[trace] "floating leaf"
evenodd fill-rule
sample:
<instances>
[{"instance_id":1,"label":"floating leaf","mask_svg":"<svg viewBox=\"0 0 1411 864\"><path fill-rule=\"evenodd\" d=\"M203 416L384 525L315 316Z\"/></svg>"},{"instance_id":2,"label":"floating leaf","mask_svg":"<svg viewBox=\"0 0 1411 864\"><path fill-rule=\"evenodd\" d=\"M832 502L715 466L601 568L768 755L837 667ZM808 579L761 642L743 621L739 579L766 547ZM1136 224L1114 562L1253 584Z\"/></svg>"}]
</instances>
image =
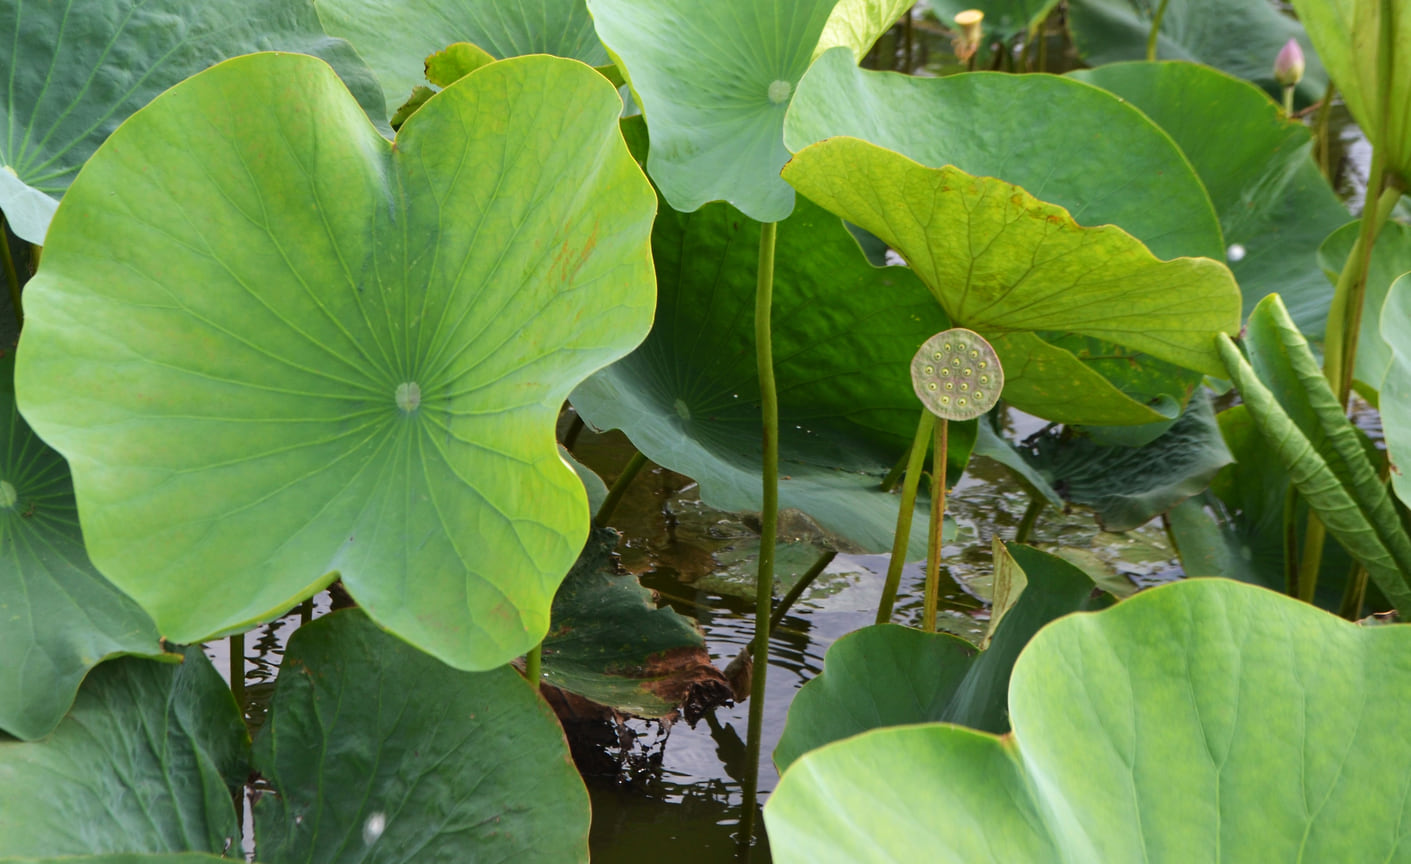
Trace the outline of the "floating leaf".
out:
<instances>
[{"instance_id":1,"label":"floating leaf","mask_svg":"<svg viewBox=\"0 0 1411 864\"><path fill-rule=\"evenodd\" d=\"M912 360L911 371L914 392L930 412L946 420L961 421L975 419L998 404L1004 385L1003 368L992 346L975 332L961 328L953 328L937 334L924 342Z\"/></svg>"},{"instance_id":2,"label":"floating leaf","mask_svg":"<svg viewBox=\"0 0 1411 864\"><path fill-rule=\"evenodd\" d=\"M844 636L828 648L823 670L802 688L789 707L788 718L773 760L782 772L809 750L874 728L935 721L953 723L999 733L1009 728L1006 698L1011 670L1020 652L1043 625L1070 612L1103 608L1111 602L1081 570L1055 557L1022 545L1000 546L1028 583L1002 618L987 649L978 653L973 645L951 634L926 632L891 624L869 626Z\"/></svg>"},{"instance_id":3,"label":"floating leaf","mask_svg":"<svg viewBox=\"0 0 1411 864\"><path fill-rule=\"evenodd\" d=\"M459 672L381 631L358 609L330 614L298 629L289 641L269 716L255 744L255 766L275 789L254 805L258 858L269 863L347 860L355 851L379 861L476 860L588 861L589 802L555 718L523 678L507 666L481 673Z\"/></svg>"},{"instance_id":4,"label":"floating leaf","mask_svg":"<svg viewBox=\"0 0 1411 864\"><path fill-rule=\"evenodd\" d=\"M1407 802L1386 790L1403 788L1411 744L1401 730L1411 681L1404 659L1411 646L1411 628L1362 628L1277 593L1224 580L1187 580L1146 591L1100 614L1068 616L1039 632L1015 665L1009 689L1013 737L996 736L938 724L876 730L810 752L791 767L764 808L773 858L781 864L828 861L873 862L1144 861L1401 860Z\"/></svg>"},{"instance_id":5,"label":"floating leaf","mask_svg":"<svg viewBox=\"0 0 1411 864\"><path fill-rule=\"evenodd\" d=\"M309 53L327 60L344 78L370 116L380 121L386 110L370 72L347 43L324 34L311 0L66 0L40 3L7 0L0 2L0 31L13 35L0 40L0 75L10 82L0 97L0 117L7 117L7 133L0 137L0 207L16 235L41 246L57 200L61 197L89 156L127 117L177 82L222 60L262 49Z\"/></svg>"},{"instance_id":6,"label":"floating leaf","mask_svg":"<svg viewBox=\"0 0 1411 864\"><path fill-rule=\"evenodd\" d=\"M1272 94L1282 90L1274 78L1275 58L1289 38L1298 40L1307 58L1304 76L1297 89L1305 105L1322 97L1328 77L1303 26L1265 0L1179 0L1166 4L1157 41L1157 59L1189 61L1208 65L1236 77L1256 83ZM1072 0L1069 5L1069 27L1079 54L1087 65L1097 67L1115 62L1145 59L1147 42L1160 0Z\"/></svg>"},{"instance_id":7,"label":"floating leaf","mask_svg":"<svg viewBox=\"0 0 1411 864\"><path fill-rule=\"evenodd\" d=\"M1213 201L1228 248L1226 260L1241 288L1245 317L1262 297L1277 290L1300 329L1311 337L1321 337L1332 295L1331 288L1319 273L1315 255L1324 238L1348 220L1347 213L1311 158L1312 135L1302 123L1290 119L1258 88L1207 66L1181 62L1111 64L1069 74L1110 91L1144 112L1173 138L1191 162Z\"/></svg>"},{"instance_id":8,"label":"floating leaf","mask_svg":"<svg viewBox=\"0 0 1411 864\"><path fill-rule=\"evenodd\" d=\"M468 42L501 59L532 54L548 54L577 59L595 67L608 61L583 0L315 0L319 16L328 31L350 41L375 72L389 110L406 101L414 86L422 84L424 59L454 42Z\"/></svg>"},{"instance_id":9,"label":"floating leaf","mask_svg":"<svg viewBox=\"0 0 1411 864\"><path fill-rule=\"evenodd\" d=\"M13 387L14 355L0 356L0 621L0 657L7 658L0 666L0 729L25 740L39 738L51 732L67 711L85 675L102 660L124 654L163 655L154 623L134 602L117 590L94 569L84 549L68 468L62 457L38 439L16 411Z\"/></svg>"},{"instance_id":10,"label":"floating leaf","mask_svg":"<svg viewBox=\"0 0 1411 864\"><path fill-rule=\"evenodd\" d=\"M302 56L263 54L230 61L182 83L124 126L92 160L57 215L41 273L26 288L28 318L19 353L17 387L25 416L71 463L89 553L105 575L142 605L172 641L192 642L274 617L337 577L380 624L460 669L497 667L535 644L546 630L552 593L581 549L589 521L582 484L559 457L552 432L562 401L577 381L630 350L649 328L653 291L647 245L655 199L617 132L620 98L600 75L574 61L537 56L485 66L428 101L401 129L395 148L375 132L324 64Z\"/></svg>"},{"instance_id":11,"label":"floating leaf","mask_svg":"<svg viewBox=\"0 0 1411 864\"><path fill-rule=\"evenodd\" d=\"M181 665L126 658L103 664L87 677L71 712L51 735L35 744L0 740L0 858L197 851L220 853L239 842L240 830L231 795L249 774L248 738L231 694L198 647L191 647Z\"/></svg>"},{"instance_id":12,"label":"floating leaf","mask_svg":"<svg viewBox=\"0 0 1411 864\"><path fill-rule=\"evenodd\" d=\"M1114 389L1103 392L1091 380L1106 381L1085 368L1074 355L1043 342L1036 332L1063 331L1115 343L1200 373L1224 374L1210 337L1216 332L1238 330L1239 292L1226 267L1203 258L1160 262L1129 234L1115 227L1082 228L1064 209L1038 201L1018 187L989 178L972 177L953 167L927 168L899 154L856 139L839 137L813 144L799 152L784 170L785 179L814 201L883 239L907 259L957 326L970 328L990 339L1005 369L1005 400L1026 411L1063 422L1120 424L1161 420L1163 415L1130 399L1114 405ZM1073 361L1068 366L1047 362L1062 357Z\"/></svg>"}]
</instances>

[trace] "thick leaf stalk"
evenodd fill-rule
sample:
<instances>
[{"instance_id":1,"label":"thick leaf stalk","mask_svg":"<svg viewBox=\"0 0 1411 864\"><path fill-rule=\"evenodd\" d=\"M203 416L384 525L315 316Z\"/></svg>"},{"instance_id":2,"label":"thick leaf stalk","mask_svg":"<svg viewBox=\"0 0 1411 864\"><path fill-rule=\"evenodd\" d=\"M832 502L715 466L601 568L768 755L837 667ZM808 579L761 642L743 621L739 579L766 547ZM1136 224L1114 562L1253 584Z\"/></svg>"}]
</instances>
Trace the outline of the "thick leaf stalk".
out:
<instances>
[{"instance_id":1,"label":"thick leaf stalk","mask_svg":"<svg viewBox=\"0 0 1411 864\"><path fill-rule=\"evenodd\" d=\"M936 418L929 410L923 410L907 461L897 518L896 529L886 577L875 621L878 624L889 623L899 587L901 573L905 563L919 482L924 468L924 461L929 445Z\"/></svg>"}]
</instances>

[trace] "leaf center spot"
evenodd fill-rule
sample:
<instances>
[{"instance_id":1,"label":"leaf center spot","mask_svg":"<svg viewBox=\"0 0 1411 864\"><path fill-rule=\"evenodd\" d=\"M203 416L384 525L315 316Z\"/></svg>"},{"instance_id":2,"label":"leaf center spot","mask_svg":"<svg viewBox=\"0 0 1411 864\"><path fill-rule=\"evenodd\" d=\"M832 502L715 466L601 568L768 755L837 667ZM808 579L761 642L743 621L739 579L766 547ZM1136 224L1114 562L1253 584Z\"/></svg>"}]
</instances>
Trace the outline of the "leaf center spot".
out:
<instances>
[{"instance_id":1,"label":"leaf center spot","mask_svg":"<svg viewBox=\"0 0 1411 864\"><path fill-rule=\"evenodd\" d=\"M421 388L417 382L412 381L399 384L395 392L395 400L398 407L402 412L409 414L417 410L421 400Z\"/></svg>"},{"instance_id":2,"label":"leaf center spot","mask_svg":"<svg viewBox=\"0 0 1411 864\"><path fill-rule=\"evenodd\" d=\"M767 91L769 100L774 104L782 104L788 100L792 91L792 86L789 81L781 80L775 80L769 86Z\"/></svg>"},{"instance_id":3,"label":"leaf center spot","mask_svg":"<svg viewBox=\"0 0 1411 864\"><path fill-rule=\"evenodd\" d=\"M675 411L682 420L690 421L691 417L691 413L689 408L685 402L678 397L674 402L674 407Z\"/></svg>"},{"instance_id":4,"label":"leaf center spot","mask_svg":"<svg viewBox=\"0 0 1411 864\"><path fill-rule=\"evenodd\" d=\"M10 482L6 481L0 480L0 508L7 509L13 509L18 500L17 490Z\"/></svg>"}]
</instances>

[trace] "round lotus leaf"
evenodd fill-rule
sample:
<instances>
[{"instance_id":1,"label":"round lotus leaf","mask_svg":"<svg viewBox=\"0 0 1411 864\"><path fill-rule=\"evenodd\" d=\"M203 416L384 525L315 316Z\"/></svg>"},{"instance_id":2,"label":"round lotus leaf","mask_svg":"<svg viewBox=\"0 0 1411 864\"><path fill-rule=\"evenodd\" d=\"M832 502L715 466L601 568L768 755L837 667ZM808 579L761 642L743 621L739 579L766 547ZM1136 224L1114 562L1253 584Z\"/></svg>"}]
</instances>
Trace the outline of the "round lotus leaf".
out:
<instances>
[{"instance_id":1,"label":"round lotus leaf","mask_svg":"<svg viewBox=\"0 0 1411 864\"><path fill-rule=\"evenodd\" d=\"M925 407L942 419L954 421L970 420L980 416L998 403L1004 383L1003 371L998 355L988 341L973 331L963 328L953 328L936 334L924 343L913 358L911 368L913 388Z\"/></svg>"},{"instance_id":2,"label":"round lotus leaf","mask_svg":"<svg viewBox=\"0 0 1411 864\"><path fill-rule=\"evenodd\" d=\"M590 520L583 485L558 454L553 428L562 402L579 381L631 350L649 330L655 294L648 245L656 199L617 131L621 100L606 79L578 61L538 55L485 65L430 99L400 130L395 145L380 136L326 64L299 54L257 54L231 60L189 79L134 116L91 159L56 213L41 273L26 288L27 321L17 359L17 390L24 417L72 465L80 519L94 565L149 612L167 639L188 644L270 619L338 577L378 624L456 668L481 669L502 665L543 638L554 593L584 544Z\"/></svg>"}]
</instances>

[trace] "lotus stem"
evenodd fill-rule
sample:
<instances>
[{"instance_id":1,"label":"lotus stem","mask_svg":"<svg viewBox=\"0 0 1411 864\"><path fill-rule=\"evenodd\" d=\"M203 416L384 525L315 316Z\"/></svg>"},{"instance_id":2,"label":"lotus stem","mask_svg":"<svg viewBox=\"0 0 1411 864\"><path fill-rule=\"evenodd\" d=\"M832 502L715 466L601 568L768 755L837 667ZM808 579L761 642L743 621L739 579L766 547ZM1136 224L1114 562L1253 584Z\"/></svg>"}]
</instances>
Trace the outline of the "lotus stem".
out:
<instances>
[{"instance_id":1,"label":"lotus stem","mask_svg":"<svg viewBox=\"0 0 1411 864\"><path fill-rule=\"evenodd\" d=\"M897 483L901 481L909 461L911 450L902 453L884 478L880 486L881 491L889 493L896 489Z\"/></svg>"},{"instance_id":2,"label":"lotus stem","mask_svg":"<svg viewBox=\"0 0 1411 864\"><path fill-rule=\"evenodd\" d=\"M1360 564L1355 563L1349 576L1340 606L1339 615L1349 621L1357 621L1360 617L1362 608L1364 604L1368 575L1366 568Z\"/></svg>"},{"instance_id":3,"label":"lotus stem","mask_svg":"<svg viewBox=\"0 0 1411 864\"><path fill-rule=\"evenodd\" d=\"M1157 57L1157 47L1160 28L1169 0L1161 0L1153 19L1146 46L1146 60L1153 63Z\"/></svg>"},{"instance_id":4,"label":"lotus stem","mask_svg":"<svg viewBox=\"0 0 1411 864\"><path fill-rule=\"evenodd\" d=\"M796 582L775 608L770 618L769 625L771 632L778 628L792 606L834 559L838 553L833 549L827 549Z\"/></svg>"},{"instance_id":5,"label":"lotus stem","mask_svg":"<svg viewBox=\"0 0 1411 864\"><path fill-rule=\"evenodd\" d=\"M1394 185L1382 189L1385 176L1382 153L1378 149L1374 154L1358 236L1339 276L1326 325L1324 372L1337 399L1345 408L1348 401L1354 369L1367 273L1372 251L1381 227L1388 219L1402 191Z\"/></svg>"},{"instance_id":6,"label":"lotus stem","mask_svg":"<svg viewBox=\"0 0 1411 864\"><path fill-rule=\"evenodd\" d=\"M1330 184L1334 181L1331 163L1329 126L1331 108L1336 92L1335 84L1330 80L1318 109L1314 123L1314 135L1318 167L1325 178Z\"/></svg>"},{"instance_id":7,"label":"lotus stem","mask_svg":"<svg viewBox=\"0 0 1411 864\"><path fill-rule=\"evenodd\" d=\"M608 523L628 488L647 462L647 458L640 451L636 451L622 470L610 488L593 520L595 527L606 527Z\"/></svg>"},{"instance_id":8,"label":"lotus stem","mask_svg":"<svg viewBox=\"0 0 1411 864\"><path fill-rule=\"evenodd\" d=\"M14 263L10 247L7 226L4 216L0 213L0 261L3 265L17 325L23 328L23 311L21 295L21 284Z\"/></svg>"},{"instance_id":9,"label":"lotus stem","mask_svg":"<svg viewBox=\"0 0 1411 864\"><path fill-rule=\"evenodd\" d=\"M228 639L228 666L230 689L242 718L245 714L246 694L244 674L245 644L244 633L230 635Z\"/></svg>"},{"instance_id":10,"label":"lotus stem","mask_svg":"<svg viewBox=\"0 0 1411 864\"><path fill-rule=\"evenodd\" d=\"M1283 101L1283 105L1285 116L1290 118L1293 116L1294 96L1295 87L1291 85L1284 87L1282 91Z\"/></svg>"},{"instance_id":11,"label":"lotus stem","mask_svg":"<svg viewBox=\"0 0 1411 864\"><path fill-rule=\"evenodd\" d=\"M747 773L743 791L742 843L753 837L757 806L758 777L767 672L778 506L778 401L772 359L771 310L777 223L764 223L761 227L757 279L755 318L755 335L762 421L762 483L761 546L758 559L752 680L746 749Z\"/></svg>"},{"instance_id":12,"label":"lotus stem","mask_svg":"<svg viewBox=\"0 0 1411 864\"><path fill-rule=\"evenodd\" d=\"M1300 596L1299 575L1297 517L1298 492L1291 483L1286 491L1283 515L1283 552L1286 593L1291 597L1297 598Z\"/></svg>"},{"instance_id":13,"label":"lotus stem","mask_svg":"<svg viewBox=\"0 0 1411 864\"><path fill-rule=\"evenodd\" d=\"M581 416L576 413L564 435L563 446L571 452L575 446L578 438L584 429L586 425Z\"/></svg>"},{"instance_id":14,"label":"lotus stem","mask_svg":"<svg viewBox=\"0 0 1411 864\"><path fill-rule=\"evenodd\" d=\"M525 678L538 692L542 673L542 639L526 655Z\"/></svg>"},{"instance_id":15,"label":"lotus stem","mask_svg":"<svg viewBox=\"0 0 1411 864\"><path fill-rule=\"evenodd\" d=\"M929 633L935 633L938 605L939 583L939 567L942 550L942 538L946 493L946 464L948 441L948 420L941 417L934 434L932 495L924 601L923 630Z\"/></svg>"},{"instance_id":16,"label":"lotus stem","mask_svg":"<svg viewBox=\"0 0 1411 864\"><path fill-rule=\"evenodd\" d=\"M923 410L907 460L892 549L886 578L875 621L879 624L889 623L900 583L901 572L905 564L919 483L936 418L929 410Z\"/></svg>"},{"instance_id":17,"label":"lotus stem","mask_svg":"<svg viewBox=\"0 0 1411 864\"><path fill-rule=\"evenodd\" d=\"M1046 508L1047 502L1040 493L1030 487L1028 491L1030 499L1016 532L1014 542L1019 543L1026 543L1034 527L1041 512Z\"/></svg>"}]
</instances>

